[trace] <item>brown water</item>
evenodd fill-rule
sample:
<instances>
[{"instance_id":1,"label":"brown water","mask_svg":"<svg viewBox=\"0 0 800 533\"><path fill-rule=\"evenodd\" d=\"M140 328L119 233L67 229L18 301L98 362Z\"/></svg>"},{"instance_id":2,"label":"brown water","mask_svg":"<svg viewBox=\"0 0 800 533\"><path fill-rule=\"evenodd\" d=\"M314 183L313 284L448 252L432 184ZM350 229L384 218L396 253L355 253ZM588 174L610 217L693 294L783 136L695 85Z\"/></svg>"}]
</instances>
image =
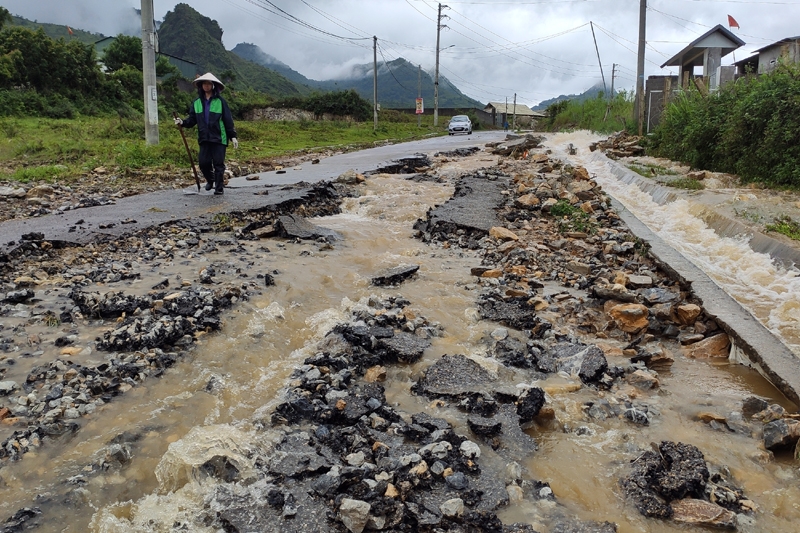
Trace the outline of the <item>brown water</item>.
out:
<instances>
[{"instance_id":1,"label":"brown water","mask_svg":"<svg viewBox=\"0 0 800 533\"><path fill-rule=\"evenodd\" d=\"M3 469L0 487L0 515L8 515L33 501L50 512L44 531L85 532L167 532L178 522L190 524L190 531L212 531L194 522L215 480L193 478L193 469L219 450L236 460L245 473L258 455L269 447L275 431L263 428L292 369L310 354L316 341L352 308L371 295L403 295L419 315L440 323L445 331L415 366L390 368L386 398L409 412L424 410L452 421L464 435L463 417L455 411L432 407L429 401L409 394L413 376L444 353L460 353L477 358L494 371L493 361L483 359L486 338L498 325L477 320L474 302L478 292L468 269L480 263L472 252L429 247L411 238L412 222L453 193L450 184L413 183L392 175L369 178L360 198L345 201L343 214L316 220L317 224L340 231L346 238L325 251L315 243L267 243L270 253L257 251L265 243L243 243L250 255L229 258L232 264L249 263L253 273L277 269L276 286L233 309L222 331L202 340L196 349L163 377L135 388L97 412L73 440L50 446ZM541 446L523 465L532 477L551 483L558 501L583 519L617 521L621 532L702 531L642 518L620 495L616 484L627 464L653 441L678 440L698 446L713 465L726 465L760 510L750 531L791 532L800 521L800 472L787 460L769 462L757 439L713 431L694 417L700 410L726 415L738 409L743 398L754 393L781 401L780 394L754 372L741 366L683 359L675 346L665 345L677 358L671 372L661 374L662 389L641 398L660 413L649 428L635 427L622 421L591 422L582 415L582 402L598 398L595 390L557 393L558 386L575 384L567 377L555 376L542 385L555 387L549 399L559 422L529 430ZM130 465L87 477L85 486L76 485L65 499L63 479L80 474L82 468L100 458L112 438L125 431L140 435ZM393 291L370 286L369 277L380 269L404 263L420 264L419 276ZM502 511L504 522L528 521L544 533L551 504L522 501ZM504 461L484 446L483 462L502 468ZM579 436L572 430L582 426L589 429ZM478 157L473 166L488 165Z\"/></svg>"}]
</instances>

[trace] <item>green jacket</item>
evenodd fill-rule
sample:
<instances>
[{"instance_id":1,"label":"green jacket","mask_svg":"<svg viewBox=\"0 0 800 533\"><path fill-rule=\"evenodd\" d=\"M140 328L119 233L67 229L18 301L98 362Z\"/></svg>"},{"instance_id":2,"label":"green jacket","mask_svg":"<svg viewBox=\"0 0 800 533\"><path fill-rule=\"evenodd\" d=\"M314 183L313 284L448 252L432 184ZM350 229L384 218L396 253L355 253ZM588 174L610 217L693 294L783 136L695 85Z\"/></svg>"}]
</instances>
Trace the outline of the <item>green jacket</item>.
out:
<instances>
[{"instance_id":1,"label":"green jacket","mask_svg":"<svg viewBox=\"0 0 800 533\"><path fill-rule=\"evenodd\" d=\"M237 137L231 112L226 101L221 96L213 96L209 102L208 122L205 117L204 99L199 98L194 101L187 118L183 120L183 127L189 127L198 126L198 143L214 143L227 145L230 139Z\"/></svg>"}]
</instances>

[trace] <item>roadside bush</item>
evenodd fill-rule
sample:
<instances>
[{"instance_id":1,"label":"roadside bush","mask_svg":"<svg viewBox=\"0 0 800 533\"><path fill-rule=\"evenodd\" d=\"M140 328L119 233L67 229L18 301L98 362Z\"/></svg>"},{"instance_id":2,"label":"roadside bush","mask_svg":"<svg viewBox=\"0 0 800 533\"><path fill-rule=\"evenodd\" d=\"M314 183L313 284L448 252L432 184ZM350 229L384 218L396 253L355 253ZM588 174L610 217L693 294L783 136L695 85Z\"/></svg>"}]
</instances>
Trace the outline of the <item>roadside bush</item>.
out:
<instances>
[{"instance_id":1,"label":"roadside bush","mask_svg":"<svg viewBox=\"0 0 800 533\"><path fill-rule=\"evenodd\" d=\"M594 98L580 101L574 100L565 100L549 105L546 112L548 116L544 121L546 131L560 131L574 129L585 129L595 132L608 133L625 130L634 125L629 119L633 113L633 96L624 91L620 91L610 100L600 93Z\"/></svg>"},{"instance_id":2,"label":"roadside bush","mask_svg":"<svg viewBox=\"0 0 800 533\"><path fill-rule=\"evenodd\" d=\"M662 115L661 122L652 135L650 146L650 154L678 160L697 168L736 174L744 181L761 182L769 185L800 187L800 65L781 65L773 72L766 75L745 77L727 85L705 98L695 91L686 92L673 101Z\"/></svg>"}]
</instances>

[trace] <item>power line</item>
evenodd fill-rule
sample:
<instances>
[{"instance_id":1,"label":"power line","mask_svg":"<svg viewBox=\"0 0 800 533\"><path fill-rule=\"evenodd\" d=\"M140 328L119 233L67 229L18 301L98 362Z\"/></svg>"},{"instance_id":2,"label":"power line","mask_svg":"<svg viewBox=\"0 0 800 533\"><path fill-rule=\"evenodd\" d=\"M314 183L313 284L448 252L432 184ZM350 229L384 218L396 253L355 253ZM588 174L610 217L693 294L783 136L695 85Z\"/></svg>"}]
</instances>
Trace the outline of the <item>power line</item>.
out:
<instances>
[{"instance_id":1,"label":"power line","mask_svg":"<svg viewBox=\"0 0 800 533\"><path fill-rule=\"evenodd\" d=\"M404 90L410 90L402 84L396 77L394 73L389 65L386 60L383 53L382 47L379 45L377 46L379 53L380 53L384 63L392 77Z\"/></svg>"}]
</instances>

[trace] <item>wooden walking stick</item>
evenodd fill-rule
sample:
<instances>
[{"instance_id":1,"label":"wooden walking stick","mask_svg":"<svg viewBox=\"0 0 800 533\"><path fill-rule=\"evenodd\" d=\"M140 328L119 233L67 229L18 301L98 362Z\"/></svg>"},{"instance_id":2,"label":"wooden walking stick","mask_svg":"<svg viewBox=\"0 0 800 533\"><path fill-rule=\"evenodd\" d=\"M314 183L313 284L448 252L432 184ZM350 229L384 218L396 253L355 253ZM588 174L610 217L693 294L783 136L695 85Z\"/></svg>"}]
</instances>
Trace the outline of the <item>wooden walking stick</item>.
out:
<instances>
[{"instance_id":1,"label":"wooden walking stick","mask_svg":"<svg viewBox=\"0 0 800 533\"><path fill-rule=\"evenodd\" d=\"M190 150L183 130L182 125L178 125L179 130L185 146L195 178L198 191L200 191L201 184L197 170L194 163L192 155ZM173 111L173 118L179 118L176 112Z\"/></svg>"}]
</instances>

